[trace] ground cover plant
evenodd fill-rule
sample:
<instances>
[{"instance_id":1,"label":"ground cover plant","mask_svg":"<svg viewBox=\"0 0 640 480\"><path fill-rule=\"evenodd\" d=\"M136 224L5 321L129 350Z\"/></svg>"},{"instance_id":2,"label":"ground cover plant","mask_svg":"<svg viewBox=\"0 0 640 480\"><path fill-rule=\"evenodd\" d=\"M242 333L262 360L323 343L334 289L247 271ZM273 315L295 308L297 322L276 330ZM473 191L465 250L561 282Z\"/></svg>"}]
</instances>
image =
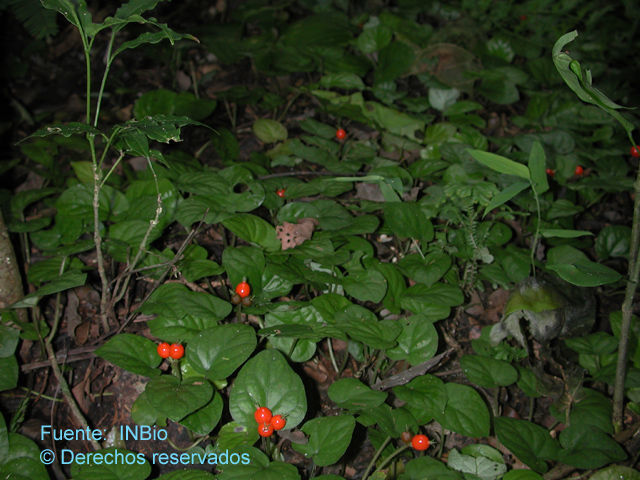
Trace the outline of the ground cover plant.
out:
<instances>
[{"instance_id":1,"label":"ground cover plant","mask_svg":"<svg viewBox=\"0 0 640 480\"><path fill-rule=\"evenodd\" d=\"M640 446L640 324L636 291L640 269L640 177L636 77L638 73L630 53L638 46L637 19L631 2L604 7L598 2L520 2L324 1L168 2L141 0L97 6L82 0L13 0L2 3L8 34L25 40L6 60L7 100L15 114L2 128L11 145L2 161L0 329L0 478L147 479L485 479L526 480L571 478L636 479Z\"/></svg>"}]
</instances>

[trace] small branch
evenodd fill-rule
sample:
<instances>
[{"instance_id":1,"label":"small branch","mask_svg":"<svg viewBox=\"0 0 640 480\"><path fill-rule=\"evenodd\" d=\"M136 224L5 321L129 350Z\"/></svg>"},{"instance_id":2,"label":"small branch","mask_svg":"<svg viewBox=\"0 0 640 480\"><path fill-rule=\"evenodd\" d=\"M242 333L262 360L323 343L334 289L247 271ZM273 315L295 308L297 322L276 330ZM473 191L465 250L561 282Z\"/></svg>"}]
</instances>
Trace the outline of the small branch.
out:
<instances>
[{"instance_id":1,"label":"small branch","mask_svg":"<svg viewBox=\"0 0 640 480\"><path fill-rule=\"evenodd\" d=\"M58 382L66 402L70 409L72 415L77 423L85 430L89 430L88 424L71 393L69 386L61 372L56 356L50 343L46 341L45 346L51 367ZM103 447L96 440L90 439L90 442L94 450L99 450Z\"/></svg>"},{"instance_id":2,"label":"small branch","mask_svg":"<svg viewBox=\"0 0 640 480\"><path fill-rule=\"evenodd\" d=\"M618 356L614 388L612 423L616 433L622 430L623 424L624 402L624 389L628 356L628 344L632 315L632 306L640 275L640 261L638 257L640 242L640 166L639 166L634 188L635 193L633 219L629 256L628 273L624 300L622 306L622 315L618 351Z\"/></svg>"},{"instance_id":3,"label":"small branch","mask_svg":"<svg viewBox=\"0 0 640 480\"><path fill-rule=\"evenodd\" d=\"M414 378L422 375L437 365L444 358L448 356L456 350L451 348L427 361L373 384L371 388L375 390L384 390L392 387L406 384Z\"/></svg>"}]
</instances>

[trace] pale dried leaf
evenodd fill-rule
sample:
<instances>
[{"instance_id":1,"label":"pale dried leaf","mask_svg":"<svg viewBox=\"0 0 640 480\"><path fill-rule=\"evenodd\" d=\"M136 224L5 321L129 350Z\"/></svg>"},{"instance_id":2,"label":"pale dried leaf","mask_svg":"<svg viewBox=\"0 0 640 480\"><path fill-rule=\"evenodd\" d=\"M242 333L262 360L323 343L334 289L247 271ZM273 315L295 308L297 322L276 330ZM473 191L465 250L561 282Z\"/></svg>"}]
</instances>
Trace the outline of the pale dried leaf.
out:
<instances>
[{"instance_id":1,"label":"pale dried leaf","mask_svg":"<svg viewBox=\"0 0 640 480\"><path fill-rule=\"evenodd\" d=\"M283 224L276 227L276 234L282 245L282 250L293 248L300 245L311 238L314 230L318 223L317 219L311 218L301 218L296 224L285 222Z\"/></svg>"}]
</instances>

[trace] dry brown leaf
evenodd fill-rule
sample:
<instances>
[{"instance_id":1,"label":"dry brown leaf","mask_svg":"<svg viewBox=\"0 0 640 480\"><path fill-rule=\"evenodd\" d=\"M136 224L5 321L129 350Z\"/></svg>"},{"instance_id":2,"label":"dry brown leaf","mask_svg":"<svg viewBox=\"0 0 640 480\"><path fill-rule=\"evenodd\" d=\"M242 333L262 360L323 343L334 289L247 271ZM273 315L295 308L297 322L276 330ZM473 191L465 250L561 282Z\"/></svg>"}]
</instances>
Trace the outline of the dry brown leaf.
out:
<instances>
[{"instance_id":1,"label":"dry brown leaf","mask_svg":"<svg viewBox=\"0 0 640 480\"><path fill-rule=\"evenodd\" d=\"M287 222L277 226L276 229L277 238L281 241L282 246L282 250L293 248L300 245L311 238L314 230L318 223L318 221L314 218L302 218L295 224Z\"/></svg>"}]
</instances>

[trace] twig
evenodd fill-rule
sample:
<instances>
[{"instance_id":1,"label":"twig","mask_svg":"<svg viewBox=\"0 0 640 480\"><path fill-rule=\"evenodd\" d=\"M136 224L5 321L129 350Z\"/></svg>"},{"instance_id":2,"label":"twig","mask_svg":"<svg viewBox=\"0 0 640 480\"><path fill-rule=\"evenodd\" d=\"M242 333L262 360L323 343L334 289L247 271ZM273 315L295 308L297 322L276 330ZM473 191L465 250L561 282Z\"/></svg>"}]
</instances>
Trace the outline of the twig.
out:
<instances>
[{"instance_id":1,"label":"twig","mask_svg":"<svg viewBox=\"0 0 640 480\"><path fill-rule=\"evenodd\" d=\"M634 202L633 223L630 244L628 272L624 301L621 308L622 312L618 351L618 356L614 388L613 408L612 421L615 433L622 430L623 422L624 398L624 390L628 353L628 344L632 315L632 308L640 274L640 261L638 257L640 242L640 166L639 166L634 188L635 197Z\"/></svg>"},{"instance_id":2,"label":"twig","mask_svg":"<svg viewBox=\"0 0 640 480\"><path fill-rule=\"evenodd\" d=\"M375 390L384 390L395 386L404 385L416 377L424 374L432 368L439 364L442 359L448 356L455 351L452 347L444 352L420 364L373 384L371 388Z\"/></svg>"},{"instance_id":3,"label":"twig","mask_svg":"<svg viewBox=\"0 0 640 480\"><path fill-rule=\"evenodd\" d=\"M162 283L173 266L181 259L185 249L191 242L203 224L206 217L208 214L209 210L207 207L202 219L199 223L196 228L192 229L181 245L171 261L167 263L167 268L154 284L150 290L145 296L139 305L143 305L153 293ZM116 333L120 333L132 320L136 316L137 312L132 312L127 317L127 318L118 329Z\"/></svg>"}]
</instances>

